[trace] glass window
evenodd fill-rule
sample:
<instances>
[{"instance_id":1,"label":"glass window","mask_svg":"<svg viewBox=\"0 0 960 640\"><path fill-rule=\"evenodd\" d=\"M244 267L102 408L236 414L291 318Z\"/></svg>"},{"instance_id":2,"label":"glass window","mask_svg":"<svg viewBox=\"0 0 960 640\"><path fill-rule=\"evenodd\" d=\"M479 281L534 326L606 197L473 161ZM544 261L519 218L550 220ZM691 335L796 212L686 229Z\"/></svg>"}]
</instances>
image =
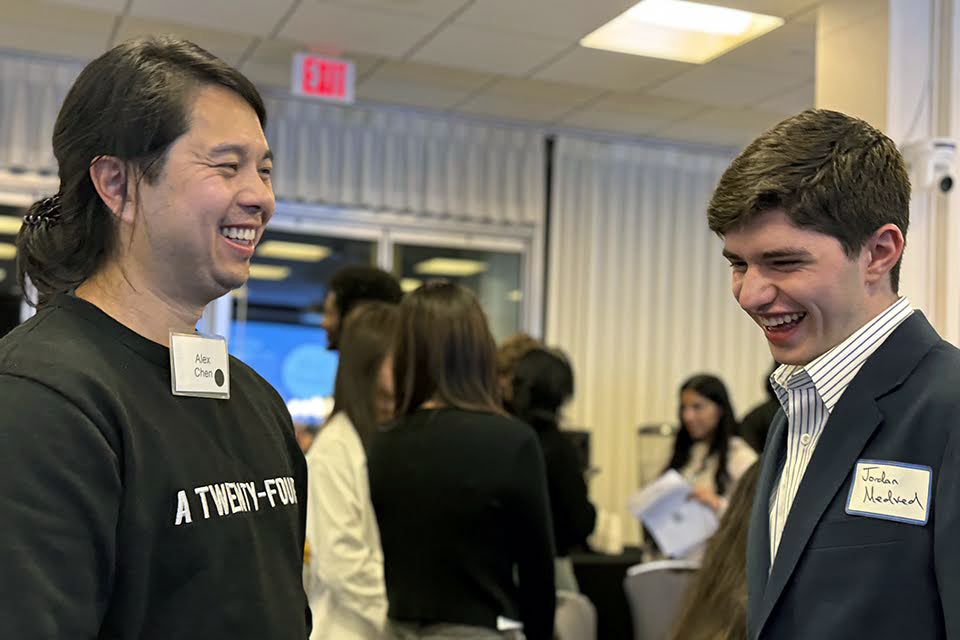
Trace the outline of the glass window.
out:
<instances>
[{"instance_id":1,"label":"glass window","mask_svg":"<svg viewBox=\"0 0 960 640\"><path fill-rule=\"evenodd\" d=\"M375 264L377 246L374 242L288 232L268 229L261 240L251 264L251 276L246 286L235 293L233 319L229 343L231 352L250 366L274 386L286 402L296 422L308 425L321 423L332 407L333 386L337 364L336 353L328 350L325 332L320 326L322 304L332 275L342 267L354 264Z\"/></svg>"},{"instance_id":2,"label":"glass window","mask_svg":"<svg viewBox=\"0 0 960 640\"><path fill-rule=\"evenodd\" d=\"M458 282L474 291L487 314L494 336L498 342L520 330L522 325L522 254L469 248L437 247L406 244L397 244L394 248L394 271L400 278L404 290L412 290L427 281L441 279Z\"/></svg>"}]
</instances>

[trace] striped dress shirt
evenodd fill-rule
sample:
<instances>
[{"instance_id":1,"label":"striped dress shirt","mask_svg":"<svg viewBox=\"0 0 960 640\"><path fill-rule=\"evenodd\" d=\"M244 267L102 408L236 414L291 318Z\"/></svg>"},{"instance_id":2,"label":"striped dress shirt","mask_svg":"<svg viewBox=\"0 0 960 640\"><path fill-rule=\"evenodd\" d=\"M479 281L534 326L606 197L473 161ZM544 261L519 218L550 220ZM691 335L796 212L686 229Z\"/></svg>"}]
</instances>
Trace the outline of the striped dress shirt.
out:
<instances>
[{"instance_id":1,"label":"striped dress shirt","mask_svg":"<svg viewBox=\"0 0 960 640\"><path fill-rule=\"evenodd\" d=\"M770 501L770 539L771 569L781 540L785 524L802 479L820 437L832 411L851 382L871 355L876 351L896 328L914 312L907 298L901 298L840 344L805 365L781 365L770 378L788 421L786 455L779 479L772 493Z\"/></svg>"}]
</instances>

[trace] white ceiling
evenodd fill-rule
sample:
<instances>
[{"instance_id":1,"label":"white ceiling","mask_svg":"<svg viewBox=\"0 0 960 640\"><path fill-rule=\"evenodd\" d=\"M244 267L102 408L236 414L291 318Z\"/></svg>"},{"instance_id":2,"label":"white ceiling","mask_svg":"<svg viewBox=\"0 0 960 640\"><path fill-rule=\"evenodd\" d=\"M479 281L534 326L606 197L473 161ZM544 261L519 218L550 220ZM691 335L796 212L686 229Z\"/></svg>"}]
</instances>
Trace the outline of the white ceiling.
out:
<instances>
[{"instance_id":1,"label":"white ceiling","mask_svg":"<svg viewBox=\"0 0 960 640\"><path fill-rule=\"evenodd\" d=\"M151 33L173 33L191 39L238 67L261 86L289 88L291 55L299 51L315 51L350 57L357 65L356 99L474 115L693 142L740 146L780 119L813 105L817 0L700 0L784 17L788 24L707 64L693 65L586 49L578 45L579 39L631 6L636 0L0 0L0 47L69 57L90 58L124 39Z\"/></svg>"}]
</instances>

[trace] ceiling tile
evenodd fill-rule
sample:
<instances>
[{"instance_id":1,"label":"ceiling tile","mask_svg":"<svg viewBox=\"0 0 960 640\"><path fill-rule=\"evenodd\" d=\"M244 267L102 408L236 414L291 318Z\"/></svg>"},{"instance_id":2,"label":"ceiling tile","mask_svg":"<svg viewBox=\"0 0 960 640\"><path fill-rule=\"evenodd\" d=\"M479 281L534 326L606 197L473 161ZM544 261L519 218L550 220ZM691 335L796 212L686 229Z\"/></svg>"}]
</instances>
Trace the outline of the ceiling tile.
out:
<instances>
[{"instance_id":1,"label":"ceiling tile","mask_svg":"<svg viewBox=\"0 0 960 640\"><path fill-rule=\"evenodd\" d=\"M842 2L830 2L822 9L823 19L819 21L822 26L820 37L828 37L835 33L839 33L848 28L865 22L884 12L886 4L877 0L846 0Z\"/></svg>"},{"instance_id":2,"label":"ceiling tile","mask_svg":"<svg viewBox=\"0 0 960 640\"><path fill-rule=\"evenodd\" d=\"M753 110L712 109L685 120L675 123L653 133L660 138L708 144L715 144L740 147L745 145L784 119L782 115Z\"/></svg>"},{"instance_id":3,"label":"ceiling tile","mask_svg":"<svg viewBox=\"0 0 960 640\"><path fill-rule=\"evenodd\" d=\"M662 97L699 102L725 107L745 107L753 103L766 98L780 90L791 88L808 78L792 74L746 69L724 65L714 62L695 68L646 92Z\"/></svg>"},{"instance_id":4,"label":"ceiling tile","mask_svg":"<svg viewBox=\"0 0 960 640\"><path fill-rule=\"evenodd\" d=\"M507 30L541 36L554 36L578 40L617 16L634 4L637 0L592 0L588 2L581 0L477 0L457 19L457 24L481 26L489 29Z\"/></svg>"},{"instance_id":5,"label":"ceiling tile","mask_svg":"<svg viewBox=\"0 0 960 640\"><path fill-rule=\"evenodd\" d=\"M301 3L277 36L285 39L299 41L309 45L316 45L331 51L353 51L388 57L399 58L435 28L439 19L416 16L403 16L390 12L320 3L312 0Z\"/></svg>"},{"instance_id":6,"label":"ceiling tile","mask_svg":"<svg viewBox=\"0 0 960 640\"><path fill-rule=\"evenodd\" d=\"M126 0L42 0L42 4L50 4L101 11L116 14L122 13L126 5ZM55 11L60 9L51 9Z\"/></svg>"},{"instance_id":7,"label":"ceiling tile","mask_svg":"<svg viewBox=\"0 0 960 640\"><path fill-rule=\"evenodd\" d=\"M815 72L816 30L815 24L789 23L782 27L743 45L717 58L716 62L726 65L734 65L748 68L806 75L812 76Z\"/></svg>"},{"instance_id":8,"label":"ceiling tile","mask_svg":"<svg viewBox=\"0 0 960 640\"><path fill-rule=\"evenodd\" d=\"M598 50L578 46L573 50L533 75L534 78L620 91L638 90L693 68L695 65L652 58Z\"/></svg>"},{"instance_id":9,"label":"ceiling tile","mask_svg":"<svg viewBox=\"0 0 960 640\"><path fill-rule=\"evenodd\" d=\"M413 61L450 66L503 75L522 76L554 57L570 46L572 42L559 38L538 37L482 28L451 25L440 31L412 56Z\"/></svg>"},{"instance_id":10,"label":"ceiling tile","mask_svg":"<svg viewBox=\"0 0 960 640\"><path fill-rule=\"evenodd\" d=\"M228 28L230 32L262 36L270 33L280 19L288 10L295 0L272 0L268 3L257 0L132 0L129 14L135 17L168 21L195 27L204 27L217 30Z\"/></svg>"},{"instance_id":11,"label":"ceiling tile","mask_svg":"<svg viewBox=\"0 0 960 640\"><path fill-rule=\"evenodd\" d=\"M277 39L271 39L260 42L248 59L240 66L240 70L259 86L289 90L291 85L292 65L293 54L307 52L308 48L300 43ZM355 74L358 79L381 60L381 58L360 54L346 54L339 56L353 62L355 66Z\"/></svg>"},{"instance_id":12,"label":"ceiling tile","mask_svg":"<svg viewBox=\"0 0 960 640\"><path fill-rule=\"evenodd\" d=\"M2 0L2 19L0 23L0 42L4 48L82 59L94 58L105 50L114 22L113 18L101 12L66 6L52 6L44 2L36 2L32 0Z\"/></svg>"},{"instance_id":13,"label":"ceiling tile","mask_svg":"<svg viewBox=\"0 0 960 640\"><path fill-rule=\"evenodd\" d=\"M489 116L550 122L578 106L602 94L603 91L568 85L521 79L505 78L457 108L457 110L467 113Z\"/></svg>"},{"instance_id":14,"label":"ceiling tile","mask_svg":"<svg viewBox=\"0 0 960 640\"><path fill-rule=\"evenodd\" d=\"M357 86L357 95L358 99L387 103L392 103L447 110L462 101L473 92L492 79L491 75L407 62L390 61L377 68L371 75Z\"/></svg>"},{"instance_id":15,"label":"ceiling tile","mask_svg":"<svg viewBox=\"0 0 960 640\"><path fill-rule=\"evenodd\" d=\"M163 21L149 20L139 18L127 17L122 19L120 26L116 33L115 44L135 38L153 35L172 35L191 41L209 51L229 64L233 65L237 63L243 53L253 41L253 36L240 36L236 34L201 28Z\"/></svg>"},{"instance_id":16,"label":"ceiling tile","mask_svg":"<svg viewBox=\"0 0 960 640\"><path fill-rule=\"evenodd\" d=\"M625 132L636 135L645 135L665 127L671 123L691 116L706 109L702 104L638 95L625 95L621 94L603 98L563 118L560 123L575 127Z\"/></svg>"},{"instance_id":17,"label":"ceiling tile","mask_svg":"<svg viewBox=\"0 0 960 640\"><path fill-rule=\"evenodd\" d=\"M433 18L445 18L452 14L463 6L470 4L470 0L327 0L332 4L370 9L374 9L403 15L418 16Z\"/></svg>"},{"instance_id":18,"label":"ceiling tile","mask_svg":"<svg viewBox=\"0 0 960 640\"><path fill-rule=\"evenodd\" d=\"M789 18L817 6L821 0L696 0L699 2L768 15Z\"/></svg>"},{"instance_id":19,"label":"ceiling tile","mask_svg":"<svg viewBox=\"0 0 960 640\"><path fill-rule=\"evenodd\" d=\"M787 115L792 115L811 108L815 107L815 85L812 81L797 88L775 96L757 103L756 107L760 110Z\"/></svg>"}]
</instances>

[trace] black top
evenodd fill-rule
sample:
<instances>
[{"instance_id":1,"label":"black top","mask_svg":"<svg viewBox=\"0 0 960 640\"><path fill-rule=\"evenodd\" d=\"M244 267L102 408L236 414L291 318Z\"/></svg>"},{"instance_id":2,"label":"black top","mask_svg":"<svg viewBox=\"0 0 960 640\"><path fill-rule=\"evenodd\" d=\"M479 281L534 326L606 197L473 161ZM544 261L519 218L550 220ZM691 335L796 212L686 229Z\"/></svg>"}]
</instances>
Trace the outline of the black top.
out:
<instances>
[{"instance_id":1,"label":"black top","mask_svg":"<svg viewBox=\"0 0 960 640\"><path fill-rule=\"evenodd\" d=\"M543 459L534 432L523 423L496 414L443 409L419 411L399 420L373 440L368 456L371 496L380 527L390 619L407 622L462 624L496 629L498 616L522 621L528 640L551 640L555 605L553 558L554 550Z\"/></svg>"},{"instance_id":2,"label":"black top","mask_svg":"<svg viewBox=\"0 0 960 640\"><path fill-rule=\"evenodd\" d=\"M77 639L129 640L236 639L305 640L308 630L302 571L306 492L305 463L296 444L289 416L278 394L242 362L230 359L231 399L219 400L172 396L168 349L143 338L83 300L64 295L0 341L0 486L0 637L22 640Z\"/></svg>"},{"instance_id":3,"label":"black top","mask_svg":"<svg viewBox=\"0 0 960 640\"><path fill-rule=\"evenodd\" d=\"M553 424L542 422L533 425L537 432L544 456L557 556L565 557L573 551L585 549L587 537L593 532L596 519L596 510L589 500L587 489L578 455L570 439Z\"/></svg>"},{"instance_id":4,"label":"black top","mask_svg":"<svg viewBox=\"0 0 960 640\"><path fill-rule=\"evenodd\" d=\"M756 451L762 453L766 440L769 428L780 406L777 399L770 399L752 409L744 418L740 425L739 435Z\"/></svg>"}]
</instances>

